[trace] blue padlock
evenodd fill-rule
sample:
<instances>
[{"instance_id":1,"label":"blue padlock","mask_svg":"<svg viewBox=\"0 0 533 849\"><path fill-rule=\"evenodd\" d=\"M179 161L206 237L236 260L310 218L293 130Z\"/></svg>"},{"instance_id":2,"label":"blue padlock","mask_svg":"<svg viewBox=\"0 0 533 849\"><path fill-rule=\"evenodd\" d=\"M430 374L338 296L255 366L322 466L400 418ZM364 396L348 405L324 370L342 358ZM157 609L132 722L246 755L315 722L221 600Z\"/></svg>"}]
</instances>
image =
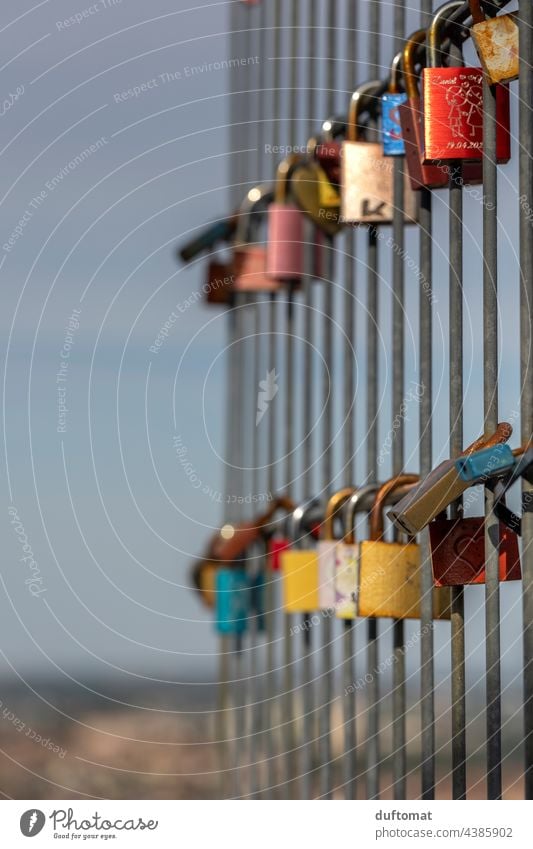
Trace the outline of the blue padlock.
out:
<instances>
[{"instance_id":1,"label":"blue padlock","mask_svg":"<svg viewBox=\"0 0 533 849\"><path fill-rule=\"evenodd\" d=\"M215 586L216 591L215 618L216 629L220 633L226 635L241 635L247 630L250 607L250 586L248 578L244 569L230 568L220 568L217 572Z\"/></svg>"},{"instance_id":2,"label":"blue padlock","mask_svg":"<svg viewBox=\"0 0 533 849\"><path fill-rule=\"evenodd\" d=\"M506 444L497 444L460 458L455 462L455 466L461 480L474 483L488 479L513 469L516 463L512 449Z\"/></svg>"},{"instance_id":3,"label":"blue padlock","mask_svg":"<svg viewBox=\"0 0 533 849\"><path fill-rule=\"evenodd\" d=\"M399 107L408 100L407 93L399 91L398 78L399 67L403 53L399 52L394 58L391 69L388 90L382 97L381 103L382 117L382 131L383 151L386 156L400 156L405 154L405 147L401 131Z\"/></svg>"}]
</instances>

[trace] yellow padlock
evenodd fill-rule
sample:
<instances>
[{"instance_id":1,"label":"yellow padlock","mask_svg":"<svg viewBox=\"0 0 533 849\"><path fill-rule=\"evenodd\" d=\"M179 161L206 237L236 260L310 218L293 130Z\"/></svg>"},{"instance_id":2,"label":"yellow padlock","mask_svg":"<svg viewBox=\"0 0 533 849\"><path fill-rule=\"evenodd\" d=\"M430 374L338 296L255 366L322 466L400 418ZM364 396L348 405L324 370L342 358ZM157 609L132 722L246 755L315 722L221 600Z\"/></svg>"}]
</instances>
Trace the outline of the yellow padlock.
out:
<instances>
[{"instance_id":1,"label":"yellow padlock","mask_svg":"<svg viewBox=\"0 0 533 849\"><path fill-rule=\"evenodd\" d=\"M321 609L336 609L335 577L337 553L342 544L335 536L334 522L339 512L356 491L354 487L345 487L334 494L329 500L327 504L322 533L322 537L318 545L319 581L319 604Z\"/></svg>"},{"instance_id":2,"label":"yellow padlock","mask_svg":"<svg viewBox=\"0 0 533 849\"><path fill-rule=\"evenodd\" d=\"M357 583L357 612L359 616L376 618L417 619L421 618L421 571L420 548L416 543L387 542L383 540L384 529L383 514L385 505L392 495L406 484L416 484L420 478L414 475L400 475L387 482L379 489L372 507L370 519L370 540L359 543L357 557L358 566ZM433 610L435 619L450 619L450 590L433 589Z\"/></svg>"},{"instance_id":3,"label":"yellow padlock","mask_svg":"<svg viewBox=\"0 0 533 849\"><path fill-rule=\"evenodd\" d=\"M361 512L369 512L381 484L377 483L363 486L354 490L346 506L345 536L342 544L337 544L335 552L335 575L334 579L335 593L335 611L337 618L345 620L353 620L357 614L357 599L358 551L355 539L355 532L354 528L356 515Z\"/></svg>"},{"instance_id":4,"label":"yellow padlock","mask_svg":"<svg viewBox=\"0 0 533 849\"><path fill-rule=\"evenodd\" d=\"M316 509L321 505L315 500L310 500L294 510L291 517L291 526L290 535L295 547L283 552L281 556L282 591L282 602L284 611L288 613L306 613L319 610L319 590L318 553L316 549L303 548L303 543L309 533L311 516L316 513Z\"/></svg>"}]
</instances>

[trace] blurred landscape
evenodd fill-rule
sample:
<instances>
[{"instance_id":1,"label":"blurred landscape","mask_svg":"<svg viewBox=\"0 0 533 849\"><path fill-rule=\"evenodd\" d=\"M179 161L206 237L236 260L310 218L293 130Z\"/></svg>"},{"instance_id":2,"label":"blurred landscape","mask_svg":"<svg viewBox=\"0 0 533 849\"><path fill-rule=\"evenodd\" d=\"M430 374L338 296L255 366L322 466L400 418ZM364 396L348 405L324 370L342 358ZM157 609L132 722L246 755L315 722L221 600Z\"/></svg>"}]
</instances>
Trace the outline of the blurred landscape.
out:
<instances>
[{"instance_id":1,"label":"blurred landscape","mask_svg":"<svg viewBox=\"0 0 533 849\"><path fill-rule=\"evenodd\" d=\"M3 716L0 726L0 791L4 798L25 799L214 799L233 795L233 777L230 770L220 781L218 748L215 743L215 693L212 687L195 686L167 688L142 688L109 692L106 700L48 684L41 685L39 700L14 687L3 690ZM230 763L243 766L238 789L243 798L251 798L254 782L266 788L267 777L264 735L254 736L255 767L250 768L250 725L261 721L261 706L254 712L240 709L233 717L245 731L237 755L230 753ZM518 691L514 704L507 698L508 716L515 720L504 724L505 752L513 752L504 761L504 799L523 799L521 736ZM479 716L468 728L468 765L469 799L486 798L482 701L469 711ZM450 716L444 701L437 702L437 798L448 799L452 796L449 747ZM412 708L407 716L408 766L408 798L419 797L420 733L418 711ZM393 766L387 754L392 748L391 712L388 705L382 705L380 744L383 758L381 778L382 799L392 799ZM342 705L338 699L333 706L333 753L337 760L343 751ZM334 762L334 798L343 798L340 760ZM279 758L275 762L276 785L269 792L270 797L279 799L283 765ZM363 797L364 752L358 751L359 797ZM362 712L356 724L358 739L364 739L365 716ZM318 792L318 764L315 751L315 796ZM281 721L279 715L274 721L278 738Z\"/></svg>"}]
</instances>

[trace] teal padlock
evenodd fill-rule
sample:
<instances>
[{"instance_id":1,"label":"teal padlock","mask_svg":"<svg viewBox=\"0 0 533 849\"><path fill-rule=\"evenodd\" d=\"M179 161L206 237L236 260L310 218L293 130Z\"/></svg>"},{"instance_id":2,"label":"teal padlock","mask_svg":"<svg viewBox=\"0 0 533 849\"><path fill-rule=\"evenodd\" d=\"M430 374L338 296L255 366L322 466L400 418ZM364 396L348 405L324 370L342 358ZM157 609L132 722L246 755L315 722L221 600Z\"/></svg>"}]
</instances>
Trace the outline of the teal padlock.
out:
<instances>
[{"instance_id":1,"label":"teal padlock","mask_svg":"<svg viewBox=\"0 0 533 849\"><path fill-rule=\"evenodd\" d=\"M247 631L251 604L251 594L249 580L244 569L236 568L221 568L217 571L215 585L215 623L218 633L226 635L241 635Z\"/></svg>"}]
</instances>

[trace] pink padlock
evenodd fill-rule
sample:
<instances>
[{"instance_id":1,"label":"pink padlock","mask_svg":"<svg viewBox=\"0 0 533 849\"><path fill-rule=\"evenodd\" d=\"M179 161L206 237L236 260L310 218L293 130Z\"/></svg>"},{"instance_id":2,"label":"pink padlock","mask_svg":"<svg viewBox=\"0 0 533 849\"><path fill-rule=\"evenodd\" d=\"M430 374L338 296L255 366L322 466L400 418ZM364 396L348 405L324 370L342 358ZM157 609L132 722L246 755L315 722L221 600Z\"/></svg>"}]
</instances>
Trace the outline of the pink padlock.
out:
<instances>
[{"instance_id":1,"label":"pink padlock","mask_svg":"<svg viewBox=\"0 0 533 849\"><path fill-rule=\"evenodd\" d=\"M267 274L273 278L284 283L300 284L305 278L323 277L325 238L323 233L307 219L300 207L290 200L290 179L292 171L303 159L302 155L294 154L282 161L278 168L276 182L274 202L268 207Z\"/></svg>"},{"instance_id":2,"label":"pink padlock","mask_svg":"<svg viewBox=\"0 0 533 849\"><path fill-rule=\"evenodd\" d=\"M234 276L233 291L242 292L251 292L255 291L272 292L281 289L281 282L267 274L267 246L254 241L254 226L258 218L264 216L264 209L272 200L272 187L263 185L251 189L240 207L233 261L233 272Z\"/></svg>"}]
</instances>

